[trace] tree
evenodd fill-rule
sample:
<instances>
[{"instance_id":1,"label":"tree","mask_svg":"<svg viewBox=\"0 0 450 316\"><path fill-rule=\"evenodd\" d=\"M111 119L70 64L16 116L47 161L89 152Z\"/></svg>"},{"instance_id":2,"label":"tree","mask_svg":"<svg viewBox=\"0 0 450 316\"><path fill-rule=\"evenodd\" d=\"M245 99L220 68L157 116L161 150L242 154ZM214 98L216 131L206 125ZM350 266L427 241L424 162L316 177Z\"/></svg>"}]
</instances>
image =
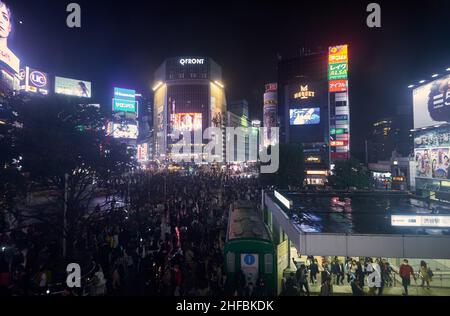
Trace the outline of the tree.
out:
<instances>
[{"instance_id":1,"label":"tree","mask_svg":"<svg viewBox=\"0 0 450 316\"><path fill-rule=\"evenodd\" d=\"M305 176L303 147L298 144L280 144L279 159L279 168L277 172L273 174L261 174L260 177L261 182L265 185L274 185L282 189L287 189L291 186L296 187L302 187L303 185Z\"/></svg>"},{"instance_id":2,"label":"tree","mask_svg":"<svg viewBox=\"0 0 450 316\"><path fill-rule=\"evenodd\" d=\"M341 161L336 161L334 169L332 175L327 178L332 187L339 189L347 189L351 187L355 187L358 189L364 189L369 187L369 175L358 160L354 158L350 158L352 159Z\"/></svg>"},{"instance_id":3,"label":"tree","mask_svg":"<svg viewBox=\"0 0 450 316\"><path fill-rule=\"evenodd\" d=\"M16 121L17 114L10 105L9 101L12 96L6 96L0 100L0 231L5 231L11 228L8 221L9 210L14 207L14 200L24 193L23 179L18 169L18 165L20 158L19 152L14 144L14 132L17 127L15 123Z\"/></svg>"},{"instance_id":4,"label":"tree","mask_svg":"<svg viewBox=\"0 0 450 316\"><path fill-rule=\"evenodd\" d=\"M17 113L17 121L21 127L15 130L15 144L22 158L20 162L21 172L27 175L28 191L33 192L47 190L47 201L43 203L36 203L25 212L20 212L17 208L15 215L24 218L32 218L48 224L49 228L57 235L67 240L67 258L72 255L73 246L76 239L94 212L88 209L97 193L99 187L108 187L108 182L135 167L130 155L126 147L107 137L104 131L104 120L98 108L78 103L80 99L75 99L58 96L50 97L35 97L28 99L17 97L11 99L11 104ZM67 224L62 226L65 217Z\"/></svg>"}]
</instances>

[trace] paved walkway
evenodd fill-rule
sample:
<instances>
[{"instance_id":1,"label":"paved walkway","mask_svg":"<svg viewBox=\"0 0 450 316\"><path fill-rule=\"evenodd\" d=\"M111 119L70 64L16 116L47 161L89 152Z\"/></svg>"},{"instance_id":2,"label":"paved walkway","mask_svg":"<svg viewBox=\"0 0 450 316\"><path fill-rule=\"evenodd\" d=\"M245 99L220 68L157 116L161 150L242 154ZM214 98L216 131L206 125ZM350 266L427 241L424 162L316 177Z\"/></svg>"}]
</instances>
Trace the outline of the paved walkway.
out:
<instances>
[{"instance_id":1,"label":"paved walkway","mask_svg":"<svg viewBox=\"0 0 450 316\"><path fill-rule=\"evenodd\" d=\"M419 286L412 285L408 290L410 296L450 296L450 288L434 288L432 287L428 290ZM352 295L351 287L348 285L333 285L333 294L336 295L344 295L342 296ZM390 287L384 288L383 296L402 296L403 288L399 286L394 287ZM320 286L316 285L310 285L311 295L318 295L320 292ZM364 290L367 295L368 290L367 285Z\"/></svg>"}]
</instances>

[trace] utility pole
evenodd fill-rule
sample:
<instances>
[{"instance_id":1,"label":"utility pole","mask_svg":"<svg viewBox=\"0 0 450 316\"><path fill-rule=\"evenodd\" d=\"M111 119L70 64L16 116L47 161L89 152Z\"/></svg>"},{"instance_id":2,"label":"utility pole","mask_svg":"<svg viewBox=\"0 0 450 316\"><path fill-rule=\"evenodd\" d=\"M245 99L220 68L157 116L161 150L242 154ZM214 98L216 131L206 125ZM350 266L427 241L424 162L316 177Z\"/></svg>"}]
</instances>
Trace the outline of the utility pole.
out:
<instances>
[{"instance_id":1,"label":"utility pole","mask_svg":"<svg viewBox=\"0 0 450 316\"><path fill-rule=\"evenodd\" d=\"M367 167L368 165L368 142L369 141L365 140L365 163Z\"/></svg>"},{"instance_id":2,"label":"utility pole","mask_svg":"<svg viewBox=\"0 0 450 316\"><path fill-rule=\"evenodd\" d=\"M65 176L64 187L64 202L63 221L63 257L66 258L66 254L67 250L66 243L67 223L67 213L68 193L68 175L66 172Z\"/></svg>"}]
</instances>

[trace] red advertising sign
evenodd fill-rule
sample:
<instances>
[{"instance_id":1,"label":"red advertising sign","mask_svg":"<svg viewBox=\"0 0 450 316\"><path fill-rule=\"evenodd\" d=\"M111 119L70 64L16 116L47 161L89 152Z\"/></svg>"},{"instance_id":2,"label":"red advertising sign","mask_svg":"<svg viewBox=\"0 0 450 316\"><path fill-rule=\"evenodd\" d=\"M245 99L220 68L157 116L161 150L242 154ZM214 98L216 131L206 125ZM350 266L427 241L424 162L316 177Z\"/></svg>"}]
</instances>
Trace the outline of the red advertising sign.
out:
<instances>
[{"instance_id":1,"label":"red advertising sign","mask_svg":"<svg viewBox=\"0 0 450 316\"><path fill-rule=\"evenodd\" d=\"M346 92L347 90L347 80L331 80L333 81L329 81L329 92Z\"/></svg>"},{"instance_id":2,"label":"red advertising sign","mask_svg":"<svg viewBox=\"0 0 450 316\"><path fill-rule=\"evenodd\" d=\"M331 147L335 147L348 146L348 141L346 140L339 140L335 141L331 141L330 144Z\"/></svg>"}]
</instances>

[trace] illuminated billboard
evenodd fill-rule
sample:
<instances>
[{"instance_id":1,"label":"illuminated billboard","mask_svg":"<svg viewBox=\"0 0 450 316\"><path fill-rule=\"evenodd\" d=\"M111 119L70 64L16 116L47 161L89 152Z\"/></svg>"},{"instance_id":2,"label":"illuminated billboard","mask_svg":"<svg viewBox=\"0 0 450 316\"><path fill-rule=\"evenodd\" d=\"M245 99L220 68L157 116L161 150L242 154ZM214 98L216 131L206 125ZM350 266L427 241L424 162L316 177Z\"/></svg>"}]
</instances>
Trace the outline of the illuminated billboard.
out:
<instances>
[{"instance_id":1,"label":"illuminated billboard","mask_svg":"<svg viewBox=\"0 0 450 316\"><path fill-rule=\"evenodd\" d=\"M329 63L331 64L335 63L348 62L348 45L341 45L337 46L334 46L329 48Z\"/></svg>"},{"instance_id":2,"label":"illuminated billboard","mask_svg":"<svg viewBox=\"0 0 450 316\"><path fill-rule=\"evenodd\" d=\"M91 82L72 79L60 77L55 77L55 93L60 94L79 97L91 98Z\"/></svg>"},{"instance_id":3,"label":"illuminated billboard","mask_svg":"<svg viewBox=\"0 0 450 316\"><path fill-rule=\"evenodd\" d=\"M434 148L430 149L415 149L415 157L416 177L426 178L433 179L449 179L450 177L449 171L450 163L449 165L450 149L448 148Z\"/></svg>"},{"instance_id":4,"label":"illuminated billboard","mask_svg":"<svg viewBox=\"0 0 450 316\"><path fill-rule=\"evenodd\" d=\"M391 226L408 227L427 227L446 228L450 227L450 216L442 215L391 215Z\"/></svg>"},{"instance_id":5,"label":"illuminated billboard","mask_svg":"<svg viewBox=\"0 0 450 316\"><path fill-rule=\"evenodd\" d=\"M346 62L341 62L343 63L329 64L329 80L347 79L348 77L348 63Z\"/></svg>"},{"instance_id":6,"label":"illuminated billboard","mask_svg":"<svg viewBox=\"0 0 450 316\"><path fill-rule=\"evenodd\" d=\"M342 80L333 80L329 81L329 92L346 92L347 90L347 80Z\"/></svg>"},{"instance_id":7,"label":"illuminated billboard","mask_svg":"<svg viewBox=\"0 0 450 316\"><path fill-rule=\"evenodd\" d=\"M450 123L450 75L446 76L414 89L413 94L414 124L414 129L432 126L437 124Z\"/></svg>"},{"instance_id":8,"label":"illuminated billboard","mask_svg":"<svg viewBox=\"0 0 450 316\"><path fill-rule=\"evenodd\" d=\"M15 75L18 75L20 70L20 61L18 57L12 52L8 46L8 40L12 30L12 25L13 23L10 8L6 6L6 4L0 1L0 57L0 63L6 65L8 69Z\"/></svg>"},{"instance_id":9,"label":"illuminated billboard","mask_svg":"<svg viewBox=\"0 0 450 316\"><path fill-rule=\"evenodd\" d=\"M329 47L328 61L329 97L330 102L329 106L330 110L330 115L329 119L330 127L330 155L332 162L335 160L349 159L350 155L350 113L348 91L348 66L349 62L348 49L348 45L341 45Z\"/></svg>"},{"instance_id":10,"label":"illuminated billboard","mask_svg":"<svg viewBox=\"0 0 450 316\"><path fill-rule=\"evenodd\" d=\"M28 92L37 93L48 94L49 84L49 78L48 74L28 67L20 70L19 76L20 80L20 89Z\"/></svg>"},{"instance_id":11,"label":"illuminated billboard","mask_svg":"<svg viewBox=\"0 0 450 316\"><path fill-rule=\"evenodd\" d=\"M148 149L148 143L144 143L142 144L138 144L137 147L137 160L140 162L145 162L149 160Z\"/></svg>"},{"instance_id":12,"label":"illuminated billboard","mask_svg":"<svg viewBox=\"0 0 450 316\"><path fill-rule=\"evenodd\" d=\"M450 147L450 129L447 127L440 127L442 128L437 128L430 130L421 130L415 133L414 144L415 148L420 148L443 147Z\"/></svg>"},{"instance_id":13,"label":"illuminated billboard","mask_svg":"<svg viewBox=\"0 0 450 316\"><path fill-rule=\"evenodd\" d=\"M182 132L189 131L195 131L202 130L202 113L179 113L175 114L171 114L171 125L174 131Z\"/></svg>"},{"instance_id":14,"label":"illuminated billboard","mask_svg":"<svg viewBox=\"0 0 450 316\"><path fill-rule=\"evenodd\" d=\"M123 124L113 123L112 126L112 134L114 138L121 139L137 139L138 137L138 129L137 125L129 124Z\"/></svg>"},{"instance_id":15,"label":"illuminated billboard","mask_svg":"<svg viewBox=\"0 0 450 316\"><path fill-rule=\"evenodd\" d=\"M278 113L278 87L277 83L270 83L266 85L266 90L263 97L264 102L263 113L263 117L264 137L264 146L275 145L276 141L275 139L272 139L272 128L278 127L278 117L277 119Z\"/></svg>"},{"instance_id":16,"label":"illuminated billboard","mask_svg":"<svg viewBox=\"0 0 450 316\"><path fill-rule=\"evenodd\" d=\"M113 99L113 111L116 112L136 112L136 101L123 100L119 99Z\"/></svg>"},{"instance_id":17,"label":"illuminated billboard","mask_svg":"<svg viewBox=\"0 0 450 316\"><path fill-rule=\"evenodd\" d=\"M296 125L311 125L320 124L320 108L316 107L317 108L306 108L294 109L290 109L290 124L291 126Z\"/></svg>"}]
</instances>

